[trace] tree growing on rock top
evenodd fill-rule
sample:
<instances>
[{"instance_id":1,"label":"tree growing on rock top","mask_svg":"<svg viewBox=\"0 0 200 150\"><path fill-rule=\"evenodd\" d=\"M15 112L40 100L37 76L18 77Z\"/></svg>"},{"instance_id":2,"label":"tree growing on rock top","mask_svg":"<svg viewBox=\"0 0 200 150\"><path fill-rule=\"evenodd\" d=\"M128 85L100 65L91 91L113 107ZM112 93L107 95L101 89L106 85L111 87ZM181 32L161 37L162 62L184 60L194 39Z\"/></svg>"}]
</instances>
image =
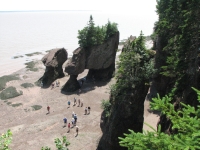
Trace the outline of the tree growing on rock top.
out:
<instances>
[{"instance_id":1,"label":"tree growing on rock top","mask_svg":"<svg viewBox=\"0 0 200 150\"><path fill-rule=\"evenodd\" d=\"M104 43L107 40L113 35L117 32L118 32L117 23L111 23L109 20L108 22L105 26L99 27L101 26L95 26L95 24L92 15L90 15L90 19L86 27L85 26L82 30L78 30L78 34L77 38L79 39L78 44L79 42L80 47L87 48L95 45L99 45Z\"/></svg>"}]
</instances>

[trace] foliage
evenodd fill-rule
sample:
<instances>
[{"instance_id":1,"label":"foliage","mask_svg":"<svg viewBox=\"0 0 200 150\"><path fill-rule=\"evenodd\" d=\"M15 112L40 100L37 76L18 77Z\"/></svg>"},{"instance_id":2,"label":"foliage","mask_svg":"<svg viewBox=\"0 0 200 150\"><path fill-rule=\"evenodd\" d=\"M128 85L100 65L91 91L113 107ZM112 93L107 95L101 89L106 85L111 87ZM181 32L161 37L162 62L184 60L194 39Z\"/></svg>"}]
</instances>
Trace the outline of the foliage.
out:
<instances>
[{"instance_id":1,"label":"foliage","mask_svg":"<svg viewBox=\"0 0 200 150\"><path fill-rule=\"evenodd\" d=\"M33 87L35 86L31 83L24 83L20 85L25 88L31 87Z\"/></svg>"},{"instance_id":2,"label":"foliage","mask_svg":"<svg viewBox=\"0 0 200 150\"><path fill-rule=\"evenodd\" d=\"M137 149L144 149L171 150L177 149L178 150L200 149L200 128L199 124L200 120L200 105L197 106L197 109L189 105L182 103L181 104L183 108L182 110L175 111L174 109L174 105L170 103L172 99L171 96L166 96L161 99L158 94L158 98L153 98L153 103L151 103L151 108L154 110L161 110L163 114L164 114L172 121L173 125L172 129L174 130L178 130L178 134L173 134L169 135L161 132L160 129L160 125L157 132L154 128L154 131L149 131L142 133L135 133L134 131L130 130L130 134L124 134L126 138L123 138L119 137L121 146L126 147L130 150ZM193 88L197 93L198 97L198 101L200 102L200 91L197 90Z\"/></svg>"},{"instance_id":3,"label":"foliage","mask_svg":"<svg viewBox=\"0 0 200 150\"><path fill-rule=\"evenodd\" d=\"M51 150L51 147L50 149L47 145L46 147L42 147L41 150Z\"/></svg>"},{"instance_id":4,"label":"foliage","mask_svg":"<svg viewBox=\"0 0 200 150\"><path fill-rule=\"evenodd\" d=\"M110 38L108 37L110 37L115 34L118 30L117 28L117 24L115 23L111 23L109 20L106 26L107 27L106 31L106 35L105 38L106 40Z\"/></svg>"},{"instance_id":5,"label":"foliage","mask_svg":"<svg viewBox=\"0 0 200 150\"><path fill-rule=\"evenodd\" d=\"M12 140L12 132L9 130L8 129L6 133L1 135L0 140L0 150L9 150L9 147L8 147Z\"/></svg>"},{"instance_id":6,"label":"foliage","mask_svg":"<svg viewBox=\"0 0 200 150\"><path fill-rule=\"evenodd\" d=\"M14 80L18 80L19 78L15 75L6 75L1 77L0 78L0 91L4 89L5 89L7 81L8 82Z\"/></svg>"},{"instance_id":7,"label":"foliage","mask_svg":"<svg viewBox=\"0 0 200 150\"><path fill-rule=\"evenodd\" d=\"M76 37L80 40L78 42L80 46L81 47L85 47L83 48L90 47L96 45L102 44L105 40L107 40L118 31L116 23L111 23L109 20L108 22L105 26L99 27L100 26L95 26L92 15L91 15L89 20L88 25L81 30L78 31L78 37Z\"/></svg>"},{"instance_id":8,"label":"foliage","mask_svg":"<svg viewBox=\"0 0 200 150\"><path fill-rule=\"evenodd\" d=\"M68 148L67 148L70 144L66 137L67 136L63 136L63 138L62 139L56 138L54 141L56 145L57 150L68 150ZM51 150L51 148L50 148L46 146L47 147L42 147L42 149L40 150Z\"/></svg>"},{"instance_id":9,"label":"foliage","mask_svg":"<svg viewBox=\"0 0 200 150\"><path fill-rule=\"evenodd\" d=\"M131 89L135 89L135 87L141 83L148 83L148 80L151 78L155 71L154 66L154 62L151 55L150 54L149 50L146 49L144 43L145 39L142 33L142 31L140 35L140 36L131 42L129 39L123 49L123 51L120 56L120 60L118 66L118 71L116 75L117 81L115 85L111 90L112 95L116 95L116 93L122 93L126 95Z\"/></svg>"},{"instance_id":10,"label":"foliage","mask_svg":"<svg viewBox=\"0 0 200 150\"><path fill-rule=\"evenodd\" d=\"M200 22L199 18L200 12L199 10L200 2L199 0L193 0L189 1L185 0L157 0L157 12L159 16L159 21L155 25L155 34L159 35L160 39L160 45L162 46L163 52L165 55L164 61L166 63L161 67L160 74L175 79L172 81L177 82L176 87L177 85L177 91L183 91L188 84L189 80L191 80L189 76L193 76L198 70L197 58L198 50L200 46L199 40L199 32L200 34L199 26Z\"/></svg>"},{"instance_id":11,"label":"foliage","mask_svg":"<svg viewBox=\"0 0 200 150\"><path fill-rule=\"evenodd\" d=\"M11 87L13 86L9 87L4 90L0 93L0 97L3 101L4 100L12 98L19 96L23 94L23 92L21 91L18 92L15 87Z\"/></svg>"},{"instance_id":12,"label":"foliage","mask_svg":"<svg viewBox=\"0 0 200 150\"><path fill-rule=\"evenodd\" d=\"M101 108L105 111L106 115L107 118L110 114L110 112L111 104L109 100L105 100L103 99L101 103Z\"/></svg>"}]
</instances>

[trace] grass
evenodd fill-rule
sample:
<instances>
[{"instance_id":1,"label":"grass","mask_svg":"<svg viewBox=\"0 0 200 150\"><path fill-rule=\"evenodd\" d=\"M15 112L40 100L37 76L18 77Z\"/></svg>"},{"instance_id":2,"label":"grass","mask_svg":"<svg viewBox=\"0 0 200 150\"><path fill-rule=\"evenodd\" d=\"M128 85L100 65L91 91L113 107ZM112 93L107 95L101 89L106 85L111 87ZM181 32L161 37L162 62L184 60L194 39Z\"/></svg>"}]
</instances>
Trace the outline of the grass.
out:
<instances>
[{"instance_id":1,"label":"grass","mask_svg":"<svg viewBox=\"0 0 200 150\"><path fill-rule=\"evenodd\" d=\"M21 103L18 103L10 105L13 107L17 107L23 104Z\"/></svg>"},{"instance_id":2,"label":"grass","mask_svg":"<svg viewBox=\"0 0 200 150\"><path fill-rule=\"evenodd\" d=\"M34 105L32 106L31 106L34 110L35 111L41 109L43 107L40 105Z\"/></svg>"},{"instance_id":3,"label":"grass","mask_svg":"<svg viewBox=\"0 0 200 150\"><path fill-rule=\"evenodd\" d=\"M31 83L24 83L20 85L25 88L33 87L35 86Z\"/></svg>"},{"instance_id":4,"label":"grass","mask_svg":"<svg viewBox=\"0 0 200 150\"><path fill-rule=\"evenodd\" d=\"M31 71L36 71L34 72L38 71L38 68L35 68L35 64L37 64L33 61L30 62L26 63L25 62L26 68L27 68Z\"/></svg>"},{"instance_id":5,"label":"grass","mask_svg":"<svg viewBox=\"0 0 200 150\"><path fill-rule=\"evenodd\" d=\"M26 54L24 55L31 57L29 56L38 55L43 54L40 52L33 52L35 53Z\"/></svg>"},{"instance_id":6,"label":"grass","mask_svg":"<svg viewBox=\"0 0 200 150\"><path fill-rule=\"evenodd\" d=\"M19 96L23 94L23 92L21 91L18 92L15 87L11 87L13 86L9 87L4 90L0 93L0 99L4 100L12 98Z\"/></svg>"},{"instance_id":7,"label":"grass","mask_svg":"<svg viewBox=\"0 0 200 150\"><path fill-rule=\"evenodd\" d=\"M8 82L14 80L19 80L19 78L15 75L7 75L0 77L0 90L1 92L4 88L5 89L7 81Z\"/></svg>"}]
</instances>

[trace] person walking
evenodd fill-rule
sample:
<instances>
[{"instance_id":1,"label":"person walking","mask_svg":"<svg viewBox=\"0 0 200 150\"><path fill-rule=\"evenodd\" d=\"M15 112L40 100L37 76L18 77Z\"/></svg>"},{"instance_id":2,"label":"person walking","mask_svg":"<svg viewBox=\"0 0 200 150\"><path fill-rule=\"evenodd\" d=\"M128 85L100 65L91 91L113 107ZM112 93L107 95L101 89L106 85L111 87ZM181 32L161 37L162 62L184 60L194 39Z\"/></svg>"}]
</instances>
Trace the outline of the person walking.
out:
<instances>
[{"instance_id":1,"label":"person walking","mask_svg":"<svg viewBox=\"0 0 200 150\"><path fill-rule=\"evenodd\" d=\"M68 132L70 132L70 123L68 123Z\"/></svg>"},{"instance_id":2,"label":"person walking","mask_svg":"<svg viewBox=\"0 0 200 150\"><path fill-rule=\"evenodd\" d=\"M52 86L51 90L52 89L53 89L55 84L53 81Z\"/></svg>"},{"instance_id":3,"label":"person walking","mask_svg":"<svg viewBox=\"0 0 200 150\"><path fill-rule=\"evenodd\" d=\"M76 136L78 135L79 129L77 125L76 127L76 131L77 135Z\"/></svg>"},{"instance_id":4,"label":"person walking","mask_svg":"<svg viewBox=\"0 0 200 150\"><path fill-rule=\"evenodd\" d=\"M81 100L81 107L83 107L83 100Z\"/></svg>"},{"instance_id":5,"label":"person walking","mask_svg":"<svg viewBox=\"0 0 200 150\"><path fill-rule=\"evenodd\" d=\"M77 102L76 103L76 98L74 96L74 106L75 106Z\"/></svg>"},{"instance_id":6,"label":"person walking","mask_svg":"<svg viewBox=\"0 0 200 150\"><path fill-rule=\"evenodd\" d=\"M88 114L90 114L90 109L91 109L89 105L88 107Z\"/></svg>"},{"instance_id":7,"label":"person walking","mask_svg":"<svg viewBox=\"0 0 200 150\"><path fill-rule=\"evenodd\" d=\"M51 113L50 112L50 106L47 106L47 109L48 113L47 114Z\"/></svg>"},{"instance_id":8,"label":"person walking","mask_svg":"<svg viewBox=\"0 0 200 150\"><path fill-rule=\"evenodd\" d=\"M72 118L74 118L75 113L73 111L72 114Z\"/></svg>"},{"instance_id":9,"label":"person walking","mask_svg":"<svg viewBox=\"0 0 200 150\"><path fill-rule=\"evenodd\" d=\"M63 120L64 122L64 127L66 127L67 122L67 118L65 116Z\"/></svg>"},{"instance_id":10,"label":"person walking","mask_svg":"<svg viewBox=\"0 0 200 150\"><path fill-rule=\"evenodd\" d=\"M68 108L70 108L70 103L71 103L69 99L68 104Z\"/></svg>"},{"instance_id":11,"label":"person walking","mask_svg":"<svg viewBox=\"0 0 200 150\"><path fill-rule=\"evenodd\" d=\"M78 106L77 107L81 106L80 105L80 99L78 99Z\"/></svg>"},{"instance_id":12,"label":"person walking","mask_svg":"<svg viewBox=\"0 0 200 150\"><path fill-rule=\"evenodd\" d=\"M87 115L87 110L88 110L86 106L85 111L85 115Z\"/></svg>"},{"instance_id":13,"label":"person walking","mask_svg":"<svg viewBox=\"0 0 200 150\"><path fill-rule=\"evenodd\" d=\"M75 121L73 117L71 121L72 125L72 129L75 125Z\"/></svg>"},{"instance_id":14,"label":"person walking","mask_svg":"<svg viewBox=\"0 0 200 150\"><path fill-rule=\"evenodd\" d=\"M58 88L60 84L59 80L56 80L56 85Z\"/></svg>"},{"instance_id":15,"label":"person walking","mask_svg":"<svg viewBox=\"0 0 200 150\"><path fill-rule=\"evenodd\" d=\"M76 125L77 121L77 115L75 113L74 118L75 121L74 122Z\"/></svg>"}]
</instances>

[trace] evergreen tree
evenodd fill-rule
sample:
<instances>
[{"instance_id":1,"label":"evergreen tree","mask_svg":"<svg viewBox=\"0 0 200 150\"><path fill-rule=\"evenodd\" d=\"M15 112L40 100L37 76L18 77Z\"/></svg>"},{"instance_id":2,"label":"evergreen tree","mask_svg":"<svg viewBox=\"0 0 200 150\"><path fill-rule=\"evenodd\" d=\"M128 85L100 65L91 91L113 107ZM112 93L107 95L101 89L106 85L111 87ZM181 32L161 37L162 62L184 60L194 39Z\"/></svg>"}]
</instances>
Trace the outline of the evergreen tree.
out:
<instances>
[{"instance_id":1,"label":"evergreen tree","mask_svg":"<svg viewBox=\"0 0 200 150\"><path fill-rule=\"evenodd\" d=\"M100 27L98 26L95 27L95 23L94 23L92 15L91 15L87 26L81 30L78 30L78 34L77 38L80 40L78 42L81 48L82 47L87 48L96 45L103 44L105 40L106 40L116 33L117 31L118 33L117 24L115 23L110 23L105 26Z\"/></svg>"},{"instance_id":2,"label":"evergreen tree","mask_svg":"<svg viewBox=\"0 0 200 150\"><path fill-rule=\"evenodd\" d=\"M188 105L181 103L183 108L182 110L176 111L173 104L171 104L171 102L173 98L170 96L166 96L161 99L158 95L158 97L153 99L153 103L151 103L151 108L154 110L159 110L169 118L173 123L173 127L174 131L175 129L179 131L179 133L177 134L173 134L169 135L161 132L160 127L159 127L158 131L157 131L147 124L154 131L144 131L144 133L135 133L134 131L130 130L130 134L125 134L125 138L119 138L120 140L120 145L129 149L127 150L144 150L148 149L153 150L175 150L173 149L180 150L193 150L200 149L200 128L199 124L200 120L200 105L197 106L197 109ZM200 103L200 91L193 89L197 92L198 96L198 100Z\"/></svg>"},{"instance_id":3,"label":"evergreen tree","mask_svg":"<svg viewBox=\"0 0 200 150\"><path fill-rule=\"evenodd\" d=\"M90 18L87 29L87 33L86 37L87 45L93 46L91 45L96 45L96 41L95 36L96 34L95 23L94 23L92 15L90 15Z\"/></svg>"},{"instance_id":4,"label":"evergreen tree","mask_svg":"<svg viewBox=\"0 0 200 150\"><path fill-rule=\"evenodd\" d=\"M115 23L111 23L109 20L106 26L107 27L106 30L106 37L105 38L106 40L118 31L117 26L117 24Z\"/></svg>"}]
</instances>

